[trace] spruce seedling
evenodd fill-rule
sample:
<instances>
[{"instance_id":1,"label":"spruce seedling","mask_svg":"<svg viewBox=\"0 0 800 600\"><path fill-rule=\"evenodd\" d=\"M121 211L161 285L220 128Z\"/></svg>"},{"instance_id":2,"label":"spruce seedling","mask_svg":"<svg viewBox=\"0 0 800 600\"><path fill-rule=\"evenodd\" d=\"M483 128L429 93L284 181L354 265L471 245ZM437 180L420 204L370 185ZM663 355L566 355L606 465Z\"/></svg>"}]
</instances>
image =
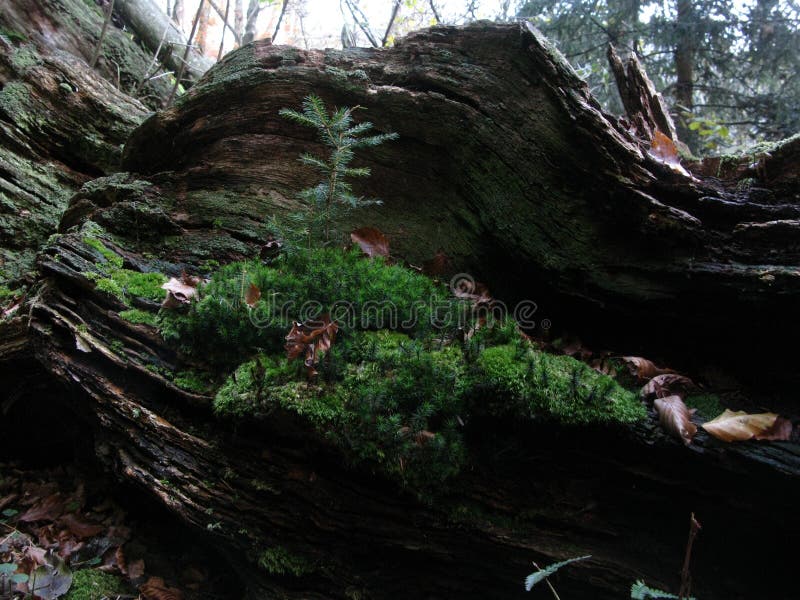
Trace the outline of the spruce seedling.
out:
<instances>
[{"instance_id":1,"label":"spruce seedling","mask_svg":"<svg viewBox=\"0 0 800 600\"><path fill-rule=\"evenodd\" d=\"M378 201L355 197L349 179L370 176L370 169L366 167L350 167L356 149L374 147L398 137L396 133L366 135L374 128L371 122L353 123L353 112L361 107L335 108L330 115L324 103L318 96L311 94L304 99L301 112L286 108L280 110L280 115L302 125L315 129L321 140L330 150L328 157L324 158L305 153L298 160L316 169L323 177L322 181L314 187L303 190L299 195L305 206L305 233L310 248L315 228L321 227L324 244L330 243L331 223L339 211L360 207Z\"/></svg>"}]
</instances>

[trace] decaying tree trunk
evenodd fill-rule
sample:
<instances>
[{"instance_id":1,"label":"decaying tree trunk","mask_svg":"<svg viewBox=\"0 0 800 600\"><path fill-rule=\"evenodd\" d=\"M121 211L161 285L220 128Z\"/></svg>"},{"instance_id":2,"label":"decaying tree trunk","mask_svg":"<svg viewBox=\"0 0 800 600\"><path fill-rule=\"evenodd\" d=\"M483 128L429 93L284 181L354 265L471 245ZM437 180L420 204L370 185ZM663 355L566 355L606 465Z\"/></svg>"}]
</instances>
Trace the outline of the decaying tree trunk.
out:
<instances>
[{"instance_id":1,"label":"decaying tree trunk","mask_svg":"<svg viewBox=\"0 0 800 600\"><path fill-rule=\"evenodd\" d=\"M145 490L225 552L255 598L526 598L521 582L532 566L590 553L593 557L564 571L555 583L563 598L623 599L636 579L676 588L690 511L705 525L695 547L694 593L705 600L756 597L787 598L795 577L780 541L800 534L794 512L800 496L800 449L792 443L721 445L700 432L690 449L661 433L653 419L635 429L559 429L486 421L471 439L472 471L432 507L367 472L347 469L339 453L284 413L238 427L213 419L210 398L180 389L162 373L187 366L152 328L120 319L121 301L97 289L88 275L102 259L77 229L90 218L108 230L127 268L176 274L259 253L266 216L292 209L294 194L314 179L296 160L300 152L318 149L312 135L278 116L279 108L297 107L307 93L318 93L330 104L365 107L359 116L401 136L362 161L374 174L358 192L384 199L384 204L351 216L351 224L380 226L390 237L395 252L417 263L444 249L459 269L473 273L506 299L530 297L564 330L583 332L587 326L617 344L644 338L676 359L691 351L700 365L715 360L731 370L744 362L755 376L786 382L789 359L774 351L774 340L797 333L792 310L798 293L797 138L749 160L756 164L719 164L716 176L750 177L745 183L682 174L647 153L646 145L600 109L572 70L537 32L527 27L478 24L464 28L436 28L411 35L390 50L306 51L256 42L231 53L194 86L181 104L153 116L134 132L124 150L124 173L98 178L73 196L56 237L40 252L37 291L0 345L0 362L23 359L26 346L46 372L70 389L75 407L91 424L97 455L114 475ZM303 576L271 574L257 563L263 552L276 547L303 558Z\"/></svg>"},{"instance_id":2,"label":"decaying tree trunk","mask_svg":"<svg viewBox=\"0 0 800 600\"><path fill-rule=\"evenodd\" d=\"M132 40L130 34L110 23L100 51L96 70L118 88L131 94L150 70L152 58L157 49L161 49L160 58L167 68L177 72L186 42L185 35L152 0L119 0L114 3L115 24L119 18L141 41L144 48ZM95 53L104 21L103 11L91 0L15 0L0 3L0 29L17 41L21 40L32 43L42 52L50 53L55 47L90 63ZM143 102L160 109L162 101L169 95L170 87L165 78L149 80L141 94ZM214 61L193 50L189 55L185 77L187 87L212 65Z\"/></svg>"},{"instance_id":3,"label":"decaying tree trunk","mask_svg":"<svg viewBox=\"0 0 800 600\"><path fill-rule=\"evenodd\" d=\"M35 254L44 242L55 230L70 197L79 187L94 177L111 173L119 168L122 146L132 130L144 120L148 112L142 104L119 91L92 71L82 60L64 52L41 56L32 46L21 44L15 45L0 38L0 268L3 272L1 283L31 276Z\"/></svg>"},{"instance_id":4,"label":"decaying tree trunk","mask_svg":"<svg viewBox=\"0 0 800 600\"><path fill-rule=\"evenodd\" d=\"M195 81L213 64L213 60L203 55L201 51L196 48L190 50L185 67L181 69L182 58L187 41L186 36L153 0L117 0L118 10L125 23L134 30L148 48L153 52L162 45L162 39L165 48L172 48L171 52L167 53L164 60L167 66L176 73L180 70L188 83Z\"/></svg>"}]
</instances>

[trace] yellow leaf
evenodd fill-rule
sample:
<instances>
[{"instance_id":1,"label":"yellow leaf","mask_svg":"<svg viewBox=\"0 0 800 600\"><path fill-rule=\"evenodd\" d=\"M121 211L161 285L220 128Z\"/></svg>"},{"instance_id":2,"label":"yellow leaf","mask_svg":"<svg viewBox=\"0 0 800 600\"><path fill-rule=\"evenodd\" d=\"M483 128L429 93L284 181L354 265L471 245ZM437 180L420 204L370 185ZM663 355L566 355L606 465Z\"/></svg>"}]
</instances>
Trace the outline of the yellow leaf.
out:
<instances>
[{"instance_id":1,"label":"yellow leaf","mask_svg":"<svg viewBox=\"0 0 800 600\"><path fill-rule=\"evenodd\" d=\"M792 429L791 422L774 413L749 414L743 411L733 411L726 409L722 414L702 426L708 433L725 442L742 441L753 439L768 440L790 440Z\"/></svg>"}]
</instances>

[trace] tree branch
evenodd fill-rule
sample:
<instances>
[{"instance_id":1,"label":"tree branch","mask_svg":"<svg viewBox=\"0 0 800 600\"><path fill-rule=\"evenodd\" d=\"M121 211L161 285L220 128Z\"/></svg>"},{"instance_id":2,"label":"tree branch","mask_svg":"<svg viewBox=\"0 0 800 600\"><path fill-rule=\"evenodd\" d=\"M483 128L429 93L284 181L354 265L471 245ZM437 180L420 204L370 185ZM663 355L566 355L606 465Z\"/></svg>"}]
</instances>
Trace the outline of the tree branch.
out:
<instances>
[{"instance_id":1,"label":"tree branch","mask_svg":"<svg viewBox=\"0 0 800 600\"><path fill-rule=\"evenodd\" d=\"M166 107L171 106L183 75L188 58L192 45L192 41L196 32L199 20L205 1L206 0L200 0L197 11L193 20L191 31L189 36L181 62L175 77L176 79L175 83L166 103Z\"/></svg>"},{"instance_id":2,"label":"tree branch","mask_svg":"<svg viewBox=\"0 0 800 600\"><path fill-rule=\"evenodd\" d=\"M105 17L99 39L91 60L90 65L93 69L95 67L99 59L103 42L107 32L108 26L112 17L114 6L114 0L111 0L107 13Z\"/></svg>"},{"instance_id":3,"label":"tree branch","mask_svg":"<svg viewBox=\"0 0 800 600\"><path fill-rule=\"evenodd\" d=\"M230 6L230 0L226 0L226 6L225 13L223 17L223 29L221 33L221 37L217 60L218 62L222 57L224 48L225 34L225 26L231 27L228 24L228 17ZM208 1L212 3L212 7L214 6L212 0ZM235 37L235 31L234 34Z\"/></svg>"},{"instance_id":4,"label":"tree branch","mask_svg":"<svg viewBox=\"0 0 800 600\"><path fill-rule=\"evenodd\" d=\"M436 21L436 24L441 24L442 20L440 15L435 5L434 0L429 0L429 5L432 12Z\"/></svg>"},{"instance_id":5,"label":"tree branch","mask_svg":"<svg viewBox=\"0 0 800 600\"><path fill-rule=\"evenodd\" d=\"M283 0L281 9L274 31L272 38L272 42L274 43L277 36L279 32L282 21L287 7L290 0Z\"/></svg>"},{"instance_id":6,"label":"tree branch","mask_svg":"<svg viewBox=\"0 0 800 600\"><path fill-rule=\"evenodd\" d=\"M358 6L353 4L352 0L344 0L355 22L365 35L374 48L380 46L368 26L368 21L363 13ZM362 18L360 20L358 15Z\"/></svg>"},{"instance_id":7,"label":"tree branch","mask_svg":"<svg viewBox=\"0 0 800 600\"><path fill-rule=\"evenodd\" d=\"M236 44L241 44L241 37L238 33L234 27L229 24L228 19L230 0L227 0L224 15L221 9L214 0L208 0L211 6L223 20L223 39L224 37L224 28L226 27L233 34Z\"/></svg>"},{"instance_id":8,"label":"tree branch","mask_svg":"<svg viewBox=\"0 0 800 600\"><path fill-rule=\"evenodd\" d=\"M385 47L386 45L400 8L402 0L396 0L393 6L391 15L384 34L382 39L381 46Z\"/></svg>"}]
</instances>

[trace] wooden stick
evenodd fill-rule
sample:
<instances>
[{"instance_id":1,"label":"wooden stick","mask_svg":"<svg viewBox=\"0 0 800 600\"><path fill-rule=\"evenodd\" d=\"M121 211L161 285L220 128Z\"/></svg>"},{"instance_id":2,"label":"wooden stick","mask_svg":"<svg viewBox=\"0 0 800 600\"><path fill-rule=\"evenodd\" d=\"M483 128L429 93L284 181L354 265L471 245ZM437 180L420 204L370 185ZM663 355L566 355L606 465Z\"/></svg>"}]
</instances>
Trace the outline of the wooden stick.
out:
<instances>
[{"instance_id":1,"label":"wooden stick","mask_svg":"<svg viewBox=\"0 0 800 600\"><path fill-rule=\"evenodd\" d=\"M166 103L166 107L170 107L173 101L185 69L192 46L192 41L194 37L205 0L200 0L197 11L193 20L192 27L178 71L176 74L176 80L169 97Z\"/></svg>"},{"instance_id":2,"label":"wooden stick","mask_svg":"<svg viewBox=\"0 0 800 600\"><path fill-rule=\"evenodd\" d=\"M94 68L98 62L103 42L107 32L108 26L111 20L113 12L115 0L111 0L107 14L106 14L99 39L90 63L90 67Z\"/></svg>"},{"instance_id":3,"label":"wooden stick","mask_svg":"<svg viewBox=\"0 0 800 600\"><path fill-rule=\"evenodd\" d=\"M689 568L691 557L693 542L699 531L701 526L695 517L694 513L691 513L690 520L690 527L684 561L681 573L681 585L679 593L680 600L684 600L688 599L691 592L691 577Z\"/></svg>"}]
</instances>

